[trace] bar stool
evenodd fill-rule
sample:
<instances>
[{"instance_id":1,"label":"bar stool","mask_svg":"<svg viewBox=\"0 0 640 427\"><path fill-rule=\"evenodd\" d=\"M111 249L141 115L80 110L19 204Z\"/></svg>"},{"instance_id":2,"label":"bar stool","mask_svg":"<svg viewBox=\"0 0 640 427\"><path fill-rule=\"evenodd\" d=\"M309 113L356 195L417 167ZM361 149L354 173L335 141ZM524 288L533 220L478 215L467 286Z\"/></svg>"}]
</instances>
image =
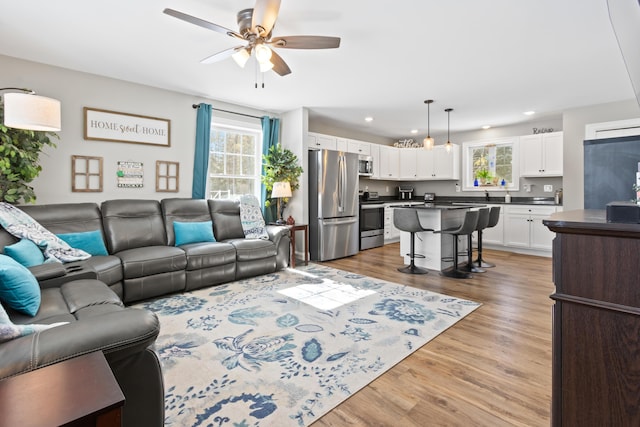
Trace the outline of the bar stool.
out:
<instances>
[{"instance_id":1,"label":"bar stool","mask_svg":"<svg viewBox=\"0 0 640 427\"><path fill-rule=\"evenodd\" d=\"M466 254L468 258L467 264L461 268L461 270L476 273L483 273L487 271L473 264L473 250L472 233L468 235L468 245ZM475 229L478 232L478 236L480 236L482 230L487 227L490 217L490 208L482 208L478 210L479 214L477 222Z\"/></svg>"},{"instance_id":2,"label":"bar stool","mask_svg":"<svg viewBox=\"0 0 640 427\"><path fill-rule=\"evenodd\" d=\"M492 263L485 262L482 257L482 230L478 230L478 247L477 251L478 255L476 260L472 263L477 267L484 268L491 268L496 266ZM496 226L499 221L500 213L500 206L494 206L490 208L489 219L487 226L484 228L491 228Z\"/></svg>"},{"instance_id":3,"label":"bar stool","mask_svg":"<svg viewBox=\"0 0 640 427\"><path fill-rule=\"evenodd\" d=\"M424 258L424 255L418 254L415 253L415 232L434 231L431 229L426 229L421 226L418 216L417 210L413 208L405 208L399 207L394 209L393 215L394 221L394 225L397 229L410 233L410 253L407 254L411 260L408 266L398 268L398 271L409 274L426 274L429 272L425 269L415 265L415 258Z\"/></svg>"},{"instance_id":4,"label":"bar stool","mask_svg":"<svg viewBox=\"0 0 640 427\"><path fill-rule=\"evenodd\" d=\"M475 231L478 220L479 212L477 211L466 211L463 222L459 227L435 231L435 233L450 234L453 238L453 267L450 269L444 270L440 273L444 276L455 278L471 278L472 276L470 272L461 271L458 267L458 237L472 234ZM452 258L443 258L443 261L450 261Z\"/></svg>"}]
</instances>

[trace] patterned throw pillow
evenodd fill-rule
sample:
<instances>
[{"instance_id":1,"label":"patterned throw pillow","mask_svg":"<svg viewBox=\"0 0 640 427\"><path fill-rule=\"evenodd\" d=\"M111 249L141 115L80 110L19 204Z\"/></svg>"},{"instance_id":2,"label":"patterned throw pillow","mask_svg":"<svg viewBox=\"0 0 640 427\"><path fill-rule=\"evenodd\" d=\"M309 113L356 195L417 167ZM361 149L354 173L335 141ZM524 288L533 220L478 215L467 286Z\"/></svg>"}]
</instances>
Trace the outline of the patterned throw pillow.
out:
<instances>
[{"instance_id":1,"label":"patterned throw pillow","mask_svg":"<svg viewBox=\"0 0 640 427\"><path fill-rule=\"evenodd\" d=\"M266 230L266 226L259 202L255 196L251 195L243 195L240 199L240 210L241 224L246 238L252 238L269 240L269 236Z\"/></svg>"}]
</instances>

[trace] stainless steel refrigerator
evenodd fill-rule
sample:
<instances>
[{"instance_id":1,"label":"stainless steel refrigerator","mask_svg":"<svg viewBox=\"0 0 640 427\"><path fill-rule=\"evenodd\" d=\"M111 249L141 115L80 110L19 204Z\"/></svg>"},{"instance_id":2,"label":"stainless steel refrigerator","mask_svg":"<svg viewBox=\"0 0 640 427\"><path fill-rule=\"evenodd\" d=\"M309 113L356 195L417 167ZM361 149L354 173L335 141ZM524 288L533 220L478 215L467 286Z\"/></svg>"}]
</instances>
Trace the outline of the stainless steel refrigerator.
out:
<instances>
[{"instance_id":1,"label":"stainless steel refrigerator","mask_svg":"<svg viewBox=\"0 0 640 427\"><path fill-rule=\"evenodd\" d=\"M358 195L358 154L339 151L321 150L309 152L309 210L310 256L312 260L322 261L340 258L356 254L359 250Z\"/></svg>"}]
</instances>

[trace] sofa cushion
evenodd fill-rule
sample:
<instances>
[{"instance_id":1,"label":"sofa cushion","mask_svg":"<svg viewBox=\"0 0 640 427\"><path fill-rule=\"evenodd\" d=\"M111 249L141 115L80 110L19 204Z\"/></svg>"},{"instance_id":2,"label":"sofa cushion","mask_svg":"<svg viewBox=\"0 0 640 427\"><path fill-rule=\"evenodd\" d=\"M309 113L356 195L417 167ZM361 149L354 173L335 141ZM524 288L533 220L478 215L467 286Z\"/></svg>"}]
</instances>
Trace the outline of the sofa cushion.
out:
<instances>
[{"instance_id":1,"label":"sofa cushion","mask_svg":"<svg viewBox=\"0 0 640 427\"><path fill-rule=\"evenodd\" d=\"M12 322L0 303L0 343L2 343L17 338L28 335L54 327L59 326L66 323L66 322L51 324L35 324L17 325Z\"/></svg>"},{"instance_id":2,"label":"sofa cushion","mask_svg":"<svg viewBox=\"0 0 640 427\"><path fill-rule=\"evenodd\" d=\"M243 239L245 236L242 226L240 216L240 208L239 201L235 200L207 200L211 217L213 221L214 230L214 234L217 241L224 241L230 239Z\"/></svg>"},{"instance_id":3,"label":"sofa cushion","mask_svg":"<svg viewBox=\"0 0 640 427\"><path fill-rule=\"evenodd\" d=\"M0 255L0 300L15 310L34 316L40 307L41 297L39 285L35 277L28 269L10 257L4 255Z\"/></svg>"},{"instance_id":4,"label":"sofa cushion","mask_svg":"<svg viewBox=\"0 0 640 427\"><path fill-rule=\"evenodd\" d=\"M96 278L108 285L112 285L123 280L123 276L121 260L117 256L111 255L106 256L93 256L87 260L77 263L84 266L87 268L93 269L96 273Z\"/></svg>"},{"instance_id":5,"label":"sofa cushion","mask_svg":"<svg viewBox=\"0 0 640 427\"><path fill-rule=\"evenodd\" d=\"M207 200L201 199L175 198L169 198L161 200L161 206L165 224L165 228L168 244L172 246L176 246L175 241L174 222L204 222L212 220L207 202Z\"/></svg>"},{"instance_id":6,"label":"sofa cushion","mask_svg":"<svg viewBox=\"0 0 640 427\"><path fill-rule=\"evenodd\" d=\"M101 230L93 230L95 231L90 231L71 233L66 233L58 234L56 235L72 247L80 249L94 256L106 256L108 253L103 238Z\"/></svg>"},{"instance_id":7,"label":"sofa cushion","mask_svg":"<svg viewBox=\"0 0 640 427\"><path fill-rule=\"evenodd\" d=\"M160 202L153 200L125 199L103 201L101 208L107 246L112 255L130 249L166 245L167 241L161 209Z\"/></svg>"},{"instance_id":8,"label":"sofa cushion","mask_svg":"<svg viewBox=\"0 0 640 427\"><path fill-rule=\"evenodd\" d=\"M236 258L238 262L247 262L276 256L277 249L274 243L268 240L256 239L234 239L227 242L234 246L236 250Z\"/></svg>"},{"instance_id":9,"label":"sofa cushion","mask_svg":"<svg viewBox=\"0 0 640 427\"><path fill-rule=\"evenodd\" d=\"M185 270L187 264L185 252L180 248L169 246L151 246L129 249L116 253L122 262L123 274L124 279L147 277L157 274L182 270Z\"/></svg>"},{"instance_id":10,"label":"sofa cushion","mask_svg":"<svg viewBox=\"0 0 640 427\"><path fill-rule=\"evenodd\" d=\"M184 222L174 221L173 223L175 238L175 246L179 246L191 243L208 242L215 242L212 225L212 221L194 222Z\"/></svg>"},{"instance_id":11,"label":"sofa cushion","mask_svg":"<svg viewBox=\"0 0 640 427\"><path fill-rule=\"evenodd\" d=\"M42 251L35 243L28 239L22 239L15 244L4 247L4 253L12 258L25 267L31 267L37 265L43 264L44 258Z\"/></svg>"},{"instance_id":12,"label":"sofa cushion","mask_svg":"<svg viewBox=\"0 0 640 427\"><path fill-rule=\"evenodd\" d=\"M197 243L185 245L179 247L186 253L187 261L187 265L186 269L190 271L223 265L236 262L236 250L234 246L228 243L214 242L216 243Z\"/></svg>"}]
</instances>

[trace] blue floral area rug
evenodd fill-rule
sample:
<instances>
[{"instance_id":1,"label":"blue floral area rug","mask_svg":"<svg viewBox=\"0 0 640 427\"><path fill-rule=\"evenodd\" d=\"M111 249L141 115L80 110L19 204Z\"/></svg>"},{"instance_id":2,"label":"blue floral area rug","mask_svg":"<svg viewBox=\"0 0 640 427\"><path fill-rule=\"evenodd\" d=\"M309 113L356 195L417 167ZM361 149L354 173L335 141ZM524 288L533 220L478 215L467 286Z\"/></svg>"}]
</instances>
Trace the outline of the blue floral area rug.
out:
<instances>
[{"instance_id":1,"label":"blue floral area rug","mask_svg":"<svg viewBox=\"0 0 640 427\"><path fill-rule=\"evenodd\" d=\"M317 265L316 264L155 300L137 305L155 312L160 317L161 331L155 346L162 363L165 380L166 426L228 426L237 427L260 426L307 426L362 388L423 345L479 307L477 303ZM356 296L343 305L331 304L331 309L319 308L288 295L303 294L308 285L337 286ZM328 291L328 299L336 292ZM298 286L296 292L287 290Z\"/></svg>"}]
</instances>

